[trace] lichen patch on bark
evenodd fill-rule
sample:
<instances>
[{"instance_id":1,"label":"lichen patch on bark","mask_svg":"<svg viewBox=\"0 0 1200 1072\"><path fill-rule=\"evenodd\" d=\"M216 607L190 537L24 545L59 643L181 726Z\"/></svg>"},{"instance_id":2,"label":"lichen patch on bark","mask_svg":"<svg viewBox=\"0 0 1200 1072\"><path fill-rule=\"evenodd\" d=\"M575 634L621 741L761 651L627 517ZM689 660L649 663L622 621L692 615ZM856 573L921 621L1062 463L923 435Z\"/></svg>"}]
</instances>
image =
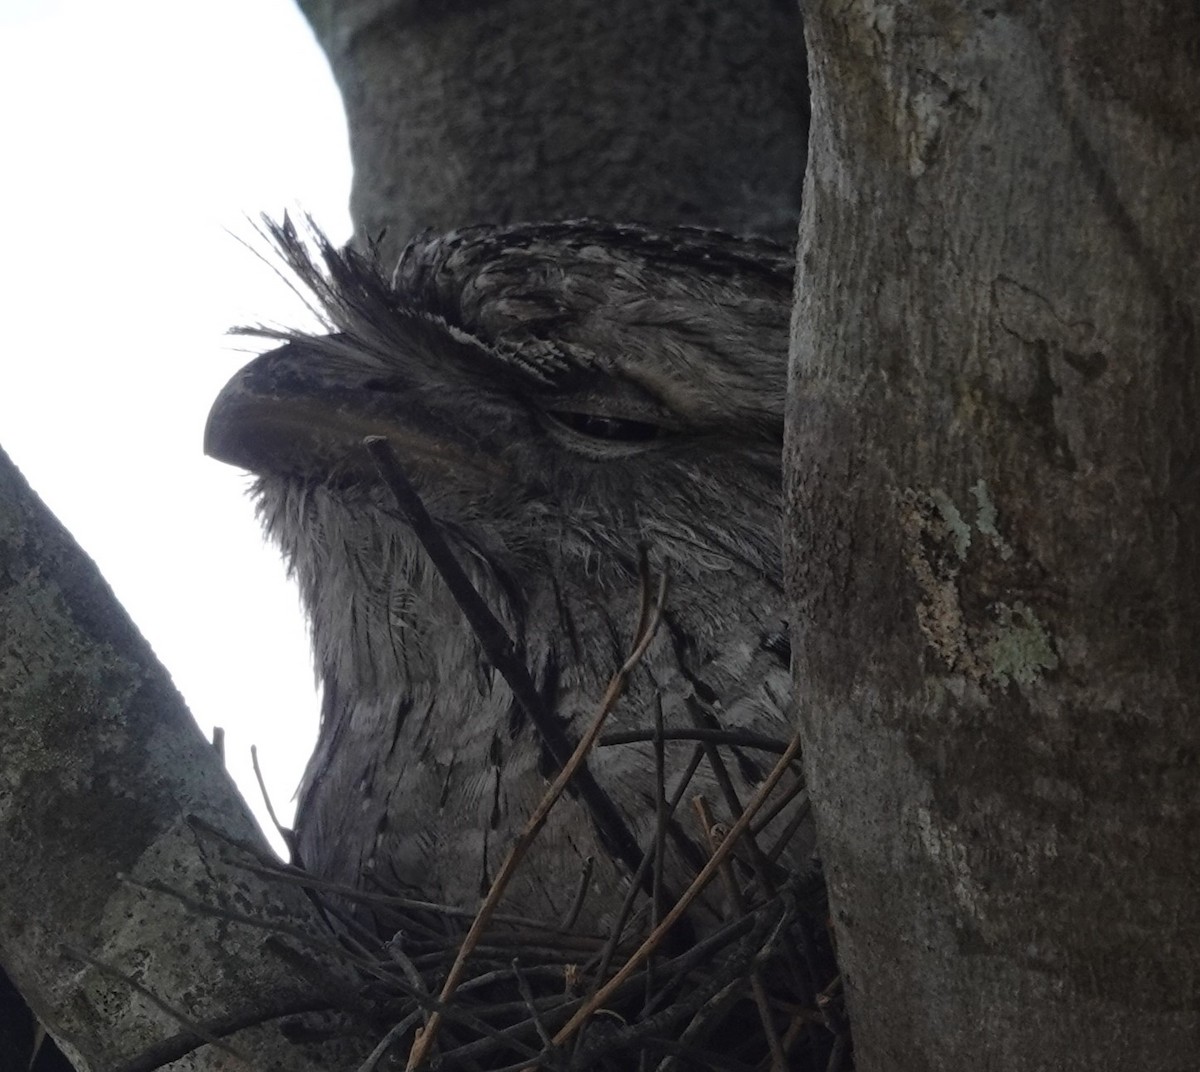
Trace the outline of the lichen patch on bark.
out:
<instances>
[{"instance_id":1,"label":"lichen patch on bark","mask_svg":"<svg viewBox=\"0 0 1200 1072\"><path fill-rule=\"evenodd\" d=\"M1006 561L1012 557L1013 549L1000 533L997 527L997 512L984 480L980 479L969 489L976 502L977 511L976 518L976 526L979 532L989 539L1002 560Z\"/></svg>"},{"instance_id":2,"label":"lichen patch on bark","mask_svg":"<svg viewBox=\"0 0 1200 1072\"><path fill-rule=\"evenodd\" d=\"M904 561L920 592L915 615L928 646L949 671L965 676L977 684L1003 688L1012 683L1025 687L1060 665L1052 636L1043 619L1023 600L1006 601L992 579L1004 576L1004 565L1014 558L1015 550L1000 530L998 511L985 481L980 479L969 490L975 502L974 520L969 520L942 488L921 493L909 487L896 495L898 517L904 537Z\"/></svg>"},{"instance_id":3,"label":"lichen patch on bark","mask_svg":"<svg viewBox=\"0 0 1200 1072\"><path fill-rule=\"evenodd\" d=\"M921 598L916 608L917 620L928 644L948 668L978 679L982 669L969 642L969 634L958 592L958 576L970 546L970 529L953 503L944 493L920 493L907 488L899 497L900 521L905 540L905 561L921 592Z\"/></svg>"},{"instance_id":4,"label":"lichen patch on bark","mask_svg":"<svg viewBox=\"0 0 1200 1072\"><path fill-rule=\"evenodd\" d=\"M997 622L991 638L984 643L982 653L989 670L989 675L996 684L1004 686L1011 680L1021 685L1032 684L1044 671L1056 669L1059 663L1046 628L1033 611L1019 600L1011 607L1004 603L996 604Z\"/></svg>"}]
</instances>

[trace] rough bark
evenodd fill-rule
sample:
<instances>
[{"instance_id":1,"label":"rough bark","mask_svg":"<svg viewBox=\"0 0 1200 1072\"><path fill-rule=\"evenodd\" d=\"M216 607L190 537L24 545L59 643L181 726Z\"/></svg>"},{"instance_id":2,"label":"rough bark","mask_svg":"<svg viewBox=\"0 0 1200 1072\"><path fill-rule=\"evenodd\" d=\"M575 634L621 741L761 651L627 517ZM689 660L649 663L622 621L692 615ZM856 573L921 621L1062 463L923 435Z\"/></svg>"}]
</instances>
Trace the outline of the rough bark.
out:
<instances>
[{"instance_id":1,"label":"rough bark","mask_svg":"<svg viewBox=\"0 0 1200 1072\"><path fill-rule=\"evenodd\" d=\"M807 97L802 36L797 8L787 1L725 0L595 3L586 0L426 3L401 0L300 0L330 61L346 103L355 171L352 211L359 239L385 233L385 250L394 255L416 231L466 225L589 216L626 222L714 226L794 242L807 136Z\"/></svg>"},{"instance_id":2,"label":"rough bark","mask_svg":"<svg viewBox=\"0 0 1200 1072\"><path fill-rule=\"evenodd\" d=\"M1200 204L1200 16L1191 4L812 3L807 10L814 114L793 332L788 491L796 682L861 1070L1194 1068L1200 1048L1200 796L1196 791L1200 736L1200 424L1196 327Z\"/></svg>"},{"instance_id":3,"label":"rough bark","mask_svg":"<svg viewBox=\"0 0 1200 1072\"><path fill-rule=\"evenodd\" d=\"M266 859L271 853L211 746L203 739L167 676L92 564L36 498L4 455L0 456L0 849L0 963L80 1071L160 1068L196 1047L196 1039L177 1017L147 1000L122 974L208 1030L259 1056L286 1055L293 1067L309 1067L306 1056L279 1036L280 1017L338 1004L345 983L336 963L320 964L311 945L252 925L275 926L310 935L322 934L315 909L298 890L265 881L244 868L259 861L233 843L248 844ZM198 1070L219 1067L225 1058L204 1048L177 1067ZM189 901L251 921L250 925L200 913ZM236 1027L269 1024L238 1037Z\"/></svg>"}]
</instances>

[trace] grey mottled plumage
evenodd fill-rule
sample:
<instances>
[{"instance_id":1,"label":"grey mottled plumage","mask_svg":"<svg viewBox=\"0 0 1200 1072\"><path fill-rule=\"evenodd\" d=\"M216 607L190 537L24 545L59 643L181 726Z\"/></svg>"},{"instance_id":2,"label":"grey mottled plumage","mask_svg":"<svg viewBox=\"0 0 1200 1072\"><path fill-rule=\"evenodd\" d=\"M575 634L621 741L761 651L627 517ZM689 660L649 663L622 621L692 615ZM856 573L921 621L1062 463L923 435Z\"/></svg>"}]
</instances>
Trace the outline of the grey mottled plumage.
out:
<instances>
[{"instance_id":1,"label":"grey mottled plumage","mask_svg":"<svg viewBox=\"0 0 1200 1072\"><path fill-rule=\"evenodd\" d=\"M412 243L389 278L365 259L328 248L312 260L287 224L275 237L327 319L329 335L282 335L286 345L255 360L232 380L214 406L206 436L208 452L259 474L254 491L262 518L300 584L325 695L320 737L300 794L296 831L304 864L331 879L419 891L427 899L474 907L553 771L541 743L402 519L360 444L365 434L385 435L474 585L508 628L565 737L576 741L628 647L637 616L639 547L672 581L665 622L609 724L611 729L652 728L658 697L668 725L742 727L786 741L792 733L779 545L780 465L791 266L786 253L763 243L691 230L664 233L585 222L465 230ZM504 906L554 923L567 911L587 857L597 859L581 925L604 926L629 872L601 843L585 806L574 796L559 803ZM653 831L655 782L650 744L597 749L588 766L633 838L645 846ZM749 749L722 749L744 800L774 758ZM696 782L719 813L729 812L719 791L703 769ZM667 879L684 886L692 864L676 851ZM692 746L671 743L669 772L680 769ZM681 828L699 842L690 810L678 817Z\"/></svg>"}]
</instances>

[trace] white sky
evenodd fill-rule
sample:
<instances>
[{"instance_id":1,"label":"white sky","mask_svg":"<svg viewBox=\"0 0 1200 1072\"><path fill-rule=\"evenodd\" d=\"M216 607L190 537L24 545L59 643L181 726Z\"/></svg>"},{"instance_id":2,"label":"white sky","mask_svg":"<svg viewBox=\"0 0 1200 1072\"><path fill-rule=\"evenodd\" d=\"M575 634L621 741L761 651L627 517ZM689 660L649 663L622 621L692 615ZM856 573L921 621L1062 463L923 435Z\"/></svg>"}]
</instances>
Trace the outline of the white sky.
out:
<instances>
[{"instance_id":1,"label":"white sky","mask_svg":"<svg viewBox=\"0 0 1200 1072\"><path fill-rule=\"evenodd\" d=\"M350 170L340 103L322 54L292 0L218 0L189 4L139 0L0 0L0 313L0 444L95 561L174 678L207 736L215 723L225 728L228 766L255 810L262 814L249 763L249 746L256 742L274 804L286 815L315 732L317 706L305 629L295 593L273 548L265 547L240 474L202 456L201 433L209 404L253 343L223 335L228 326L249 322L305 323L299 302L276 276L227 232L251 236L247 216L298 208L311 212L336 241L347 237Z\"/></svg>"}]
</instances>

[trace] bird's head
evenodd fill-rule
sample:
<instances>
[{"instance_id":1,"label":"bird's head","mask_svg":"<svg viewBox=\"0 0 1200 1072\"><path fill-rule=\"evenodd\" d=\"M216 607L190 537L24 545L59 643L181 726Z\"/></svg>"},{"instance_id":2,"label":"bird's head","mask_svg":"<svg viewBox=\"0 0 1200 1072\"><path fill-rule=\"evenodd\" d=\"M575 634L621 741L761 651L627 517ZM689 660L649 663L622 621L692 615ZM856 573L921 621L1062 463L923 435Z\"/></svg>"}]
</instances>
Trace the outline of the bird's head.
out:
<instances>
[{"instance_id":1,"label":"bird's head","mask_svg":"<svg viewBox=\"0 0 1200 1072\"><path fill-rule=\"evenodd\" d=\"M379 665L394 636L423 615L436 583L362 444L369 435L387 439L435 521L478 585L521 630L527 609L550 597L601 599L606 588L625 585L643 546L685 583L721 574L777 584L780 467L791 263L785 252L765 243L695 230L664 232L587 222L475 228L412 242L391 274L360 253L337 251L317 234L314 252L287 220L270 232L290 268L313 295L329 331L320 335L275 333L283 345L253 360L226 385L212 408L205 434L206 453L255 473L260 512L298 577L314 630L318 662L326 671L363 679L362 653Z\"/></svg>"}]
</instances>

